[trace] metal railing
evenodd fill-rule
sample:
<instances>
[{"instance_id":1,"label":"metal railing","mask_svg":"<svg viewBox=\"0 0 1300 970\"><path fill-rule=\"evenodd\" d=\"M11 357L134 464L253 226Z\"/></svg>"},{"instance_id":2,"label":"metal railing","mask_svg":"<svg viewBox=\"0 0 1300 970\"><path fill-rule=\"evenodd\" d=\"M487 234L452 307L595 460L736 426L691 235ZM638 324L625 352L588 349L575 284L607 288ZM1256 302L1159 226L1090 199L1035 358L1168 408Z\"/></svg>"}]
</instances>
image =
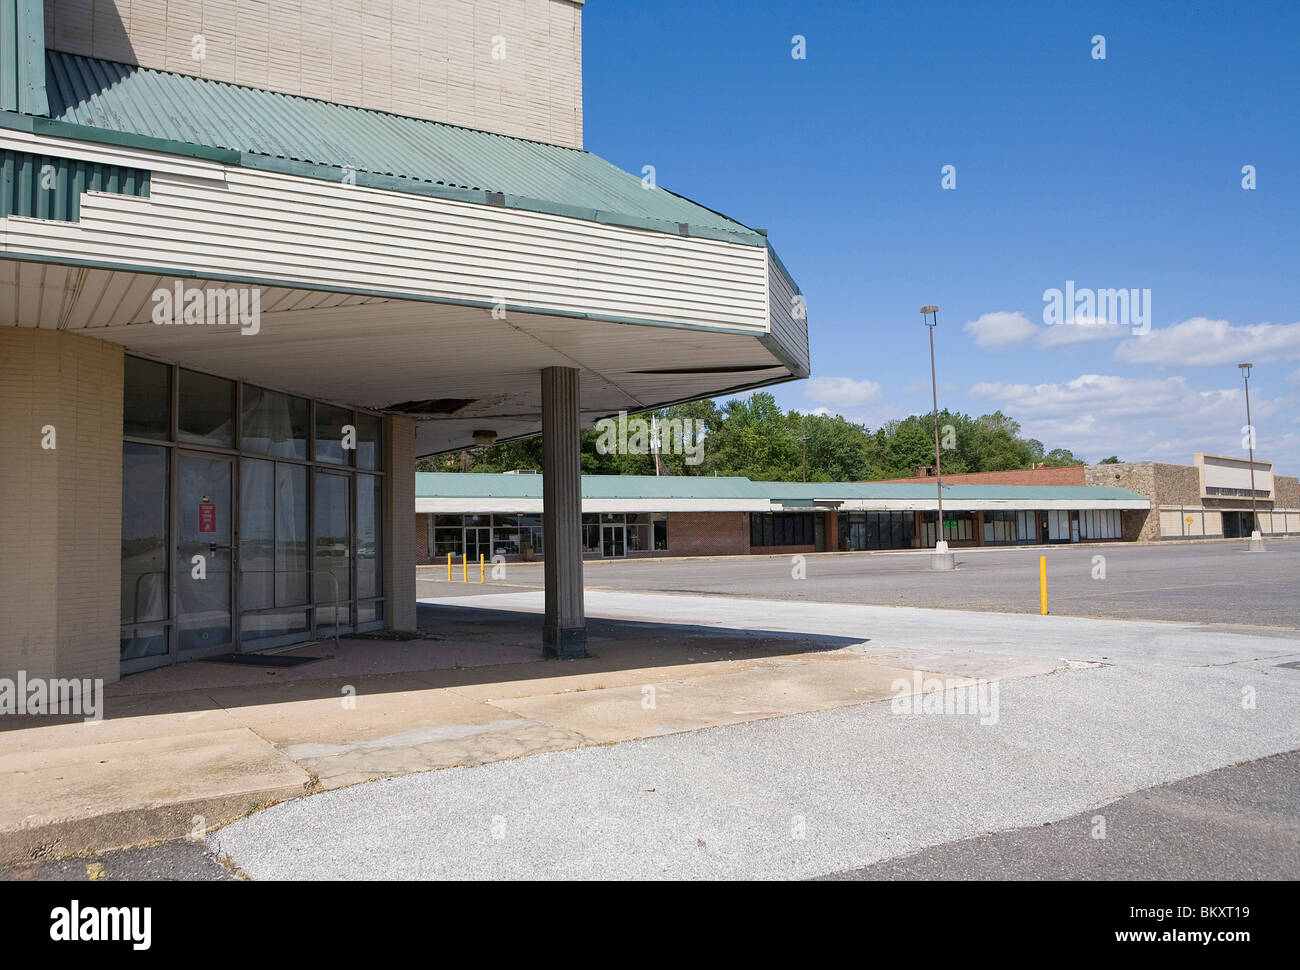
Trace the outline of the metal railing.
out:
<instances>
[{"instance_id":1,"label":"metal railing","mask_svg":"<svg viewBox=\"0 0 1300 970\"><path fill-rule=\"evenodd\" d=\"M333 659L340 659L341 655L340 640L339 608L340 602L339 593L340 587L338 578L334 571L329 569L323 570L331 579L333 583L334 597L333 603L334 631L333 635L334 645Z\"/></svg>"}]
</instances>

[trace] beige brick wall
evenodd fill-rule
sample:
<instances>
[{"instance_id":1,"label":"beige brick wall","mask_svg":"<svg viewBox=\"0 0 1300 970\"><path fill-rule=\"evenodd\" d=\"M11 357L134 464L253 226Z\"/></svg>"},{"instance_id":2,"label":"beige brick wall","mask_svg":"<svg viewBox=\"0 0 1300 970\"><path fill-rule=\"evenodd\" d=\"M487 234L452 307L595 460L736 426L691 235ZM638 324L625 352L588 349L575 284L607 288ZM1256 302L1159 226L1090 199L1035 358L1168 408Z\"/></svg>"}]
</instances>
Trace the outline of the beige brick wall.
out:
<instances>
[{"instance_id":1,"label":"beige brick wall","mask_svg":"<svg viewBox=\"0 0 1300 970\"><path fill-rule=\"evenodd\" d=\"M579 148L582 142L581 0L155 0L45 0L47 45L52 49L471 127ZM203 37L204 59L193 57L195 35Z\"/></svg>"},{"instance_id":2,"label":"beige brick wall","mask_svg":"<svg viewBox=\"0 0 1300 970\"><path fill-rule=\"evenodd\" d=\"M415 506L415 425L411 419L387 416L384 420L385 487L387 495L384 531L385 554L384 579L387 628L400 630L414 630L416 626L416 523Z\"/></svg>"},{"instance_id":3,"label":"beige brick wall","mask_svg":"<svg viewBox=\"0 0 1300 970\"><path fill-rule=\"evenodd\" d=\"M0 326L0 483L0 676L11 677L23 669L31 676L118 679L119 662L123 350L120 346L64 332ZM43 427L54 426L54 449L42 448Z\"/></svg>"}]
</instances>

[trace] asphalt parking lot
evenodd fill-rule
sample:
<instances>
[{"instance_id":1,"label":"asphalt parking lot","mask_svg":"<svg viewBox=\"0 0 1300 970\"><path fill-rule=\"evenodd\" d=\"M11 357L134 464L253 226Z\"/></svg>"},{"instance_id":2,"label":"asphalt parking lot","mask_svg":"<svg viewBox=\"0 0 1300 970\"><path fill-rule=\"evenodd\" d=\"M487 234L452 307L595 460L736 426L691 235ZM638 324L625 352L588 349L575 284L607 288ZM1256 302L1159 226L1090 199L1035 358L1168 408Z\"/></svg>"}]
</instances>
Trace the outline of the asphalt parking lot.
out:
<instances>
[{"instance_id":1,"label":"asphalt parking lot","mask_svg":"<svg viewBox=\"0 0 1300 970\"><path fill-rule=\"evenodd\" d=\"M584 566L587 589L681 593L803 601L1022 613L1039 613L1038 556L1048 558L1049 612L1060 615L1218 624L1247 628L1300 630L1300 540L1271 540L1263 553L1248 553L1245 542L1147 545L1107 544L1027 549L957 549L957 568L948 574L930 571L928 552L810 554L804 557L805 579L793 578L796 564L791 556L767 556L591 561ZM507 564L504 577L479 584L473 569L470 583L447 582L444 567L425 567L419 571L418 596L423 597L500 592L505 588L543 588L542 565Z\"/></svg>"}]
</instances>

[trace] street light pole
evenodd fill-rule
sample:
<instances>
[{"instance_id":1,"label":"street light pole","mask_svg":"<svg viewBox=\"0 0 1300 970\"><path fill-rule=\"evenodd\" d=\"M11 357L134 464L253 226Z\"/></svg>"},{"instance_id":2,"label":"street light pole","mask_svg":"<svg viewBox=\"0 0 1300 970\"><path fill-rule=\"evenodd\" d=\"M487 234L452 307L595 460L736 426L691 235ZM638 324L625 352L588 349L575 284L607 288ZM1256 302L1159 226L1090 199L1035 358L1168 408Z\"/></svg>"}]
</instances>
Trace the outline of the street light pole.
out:
<instances>
[{"instance_id":1,"label":"street light pole","mask_svg":"<svg viewBox=\"0 0 1300 970\"><path fill-rule=\"evenodd\" d=\"M947 570L953 568L953 560L943 536L943 520L941 465L939 430L937 415L937 384L934 349L934 331L937 326L937 305L928 305L920 309L929 332L930 355L932 382L933 421L937 499L937 514L935 556L932 561L932 569Z\"/></svg>"},{"instance_id":2,"label":"street light pole","mask_svg":"<svg viewBox=\"0 0 1300 970\"><path fill-rule=\"evenodd\" d=\"M1249 390L1249 376L1253 365L1249 363L1242 363L1238 365L1242 373L1245 389L1245 397L1247 422L1246 433L1250 466L1250 475L1252 522L1251 551L1257 551L1262 550L1262 538L1258 525L1253 453L1253 447L1255 435L1250 413Z\"/></svg>"}]
</instances>

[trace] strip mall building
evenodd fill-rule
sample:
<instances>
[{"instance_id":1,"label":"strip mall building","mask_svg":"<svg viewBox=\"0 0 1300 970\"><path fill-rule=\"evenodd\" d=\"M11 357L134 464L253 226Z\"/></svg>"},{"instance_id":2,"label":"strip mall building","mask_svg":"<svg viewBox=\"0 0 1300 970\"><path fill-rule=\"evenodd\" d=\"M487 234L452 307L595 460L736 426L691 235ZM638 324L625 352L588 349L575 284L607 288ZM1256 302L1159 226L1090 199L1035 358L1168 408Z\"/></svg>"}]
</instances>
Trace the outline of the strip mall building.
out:
<instances>
[{"instance_id":1,"label":"strip mall building","mask_svg":"<svg viewBox=\"0 0 1300 970\"><path fill-rule=\"evenodd\" d=\"M562 657L585 653L579 431L601 417L757 388L809 375L804 300L763 233L622 171L582 147L582 0L424 0L420 3L178 0L0 0L0 491L0 676L104 678L179 661L282 646L333 631L415 627L414 458L542 432L546 500L534 510L548 551L543 645Z\"/></svg>"},{"instance_id":2,"label":"strip mall building","mask_svg":"<svg viewBox=\"0 0 1300 970\"><path fill-rule=\"evenodd\" d=\"M936 480L924 477L886 482L832 483L757 482L735 477L584 476L582 480L582 551L585 558L802 553L934 547L939 523ZM953 475L943 480L943 537L952 547L1005 546L1090 542L1236 538L1252 533L1249 461L1198 453L1192 466L1150 462ZM508 561L545 557L541 530L542 480L537 474L420 473L416 477L416 546L422 564L503 557ZM1300 479L1273 475L1271 463L1255 461L1255 504L1264 537L1300 536Z\"/></svg>"}]
</instances>

